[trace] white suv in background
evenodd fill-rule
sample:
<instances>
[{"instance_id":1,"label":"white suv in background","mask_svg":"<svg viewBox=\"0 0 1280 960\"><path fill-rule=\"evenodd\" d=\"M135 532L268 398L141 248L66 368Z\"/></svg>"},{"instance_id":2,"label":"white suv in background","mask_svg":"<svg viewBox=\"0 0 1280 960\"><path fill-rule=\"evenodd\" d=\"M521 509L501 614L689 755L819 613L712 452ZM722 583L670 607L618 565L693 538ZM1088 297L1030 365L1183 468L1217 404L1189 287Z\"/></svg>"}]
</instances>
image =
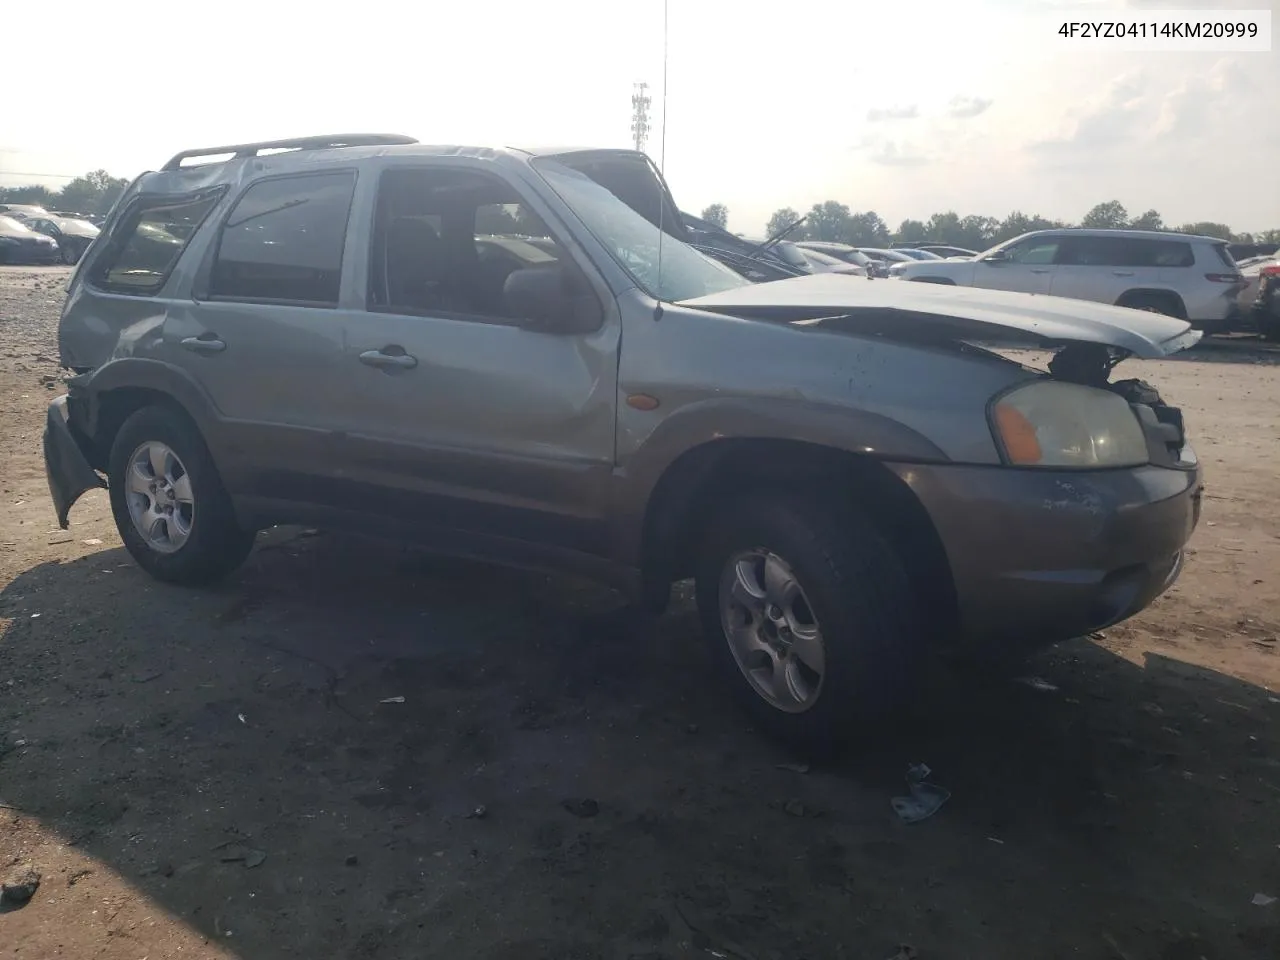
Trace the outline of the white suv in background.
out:
<instances>
[{"instance_id":1,"label":"white suv in background","mask_svg":"<svg viewBox=\"0 0 1280 960\"><path fill-rule=\"evenodd\" d=\"M1237 311L1236 298L1246 284L1224 241L1214 238L1152 231L1066 229L1030 232L1001 244L970 260L934 260L893 265L890 277L907 280L961 285L1083 299L1154 311L1189 320L1209 333L1225 330Z\"/></svg>"}]
</instances>

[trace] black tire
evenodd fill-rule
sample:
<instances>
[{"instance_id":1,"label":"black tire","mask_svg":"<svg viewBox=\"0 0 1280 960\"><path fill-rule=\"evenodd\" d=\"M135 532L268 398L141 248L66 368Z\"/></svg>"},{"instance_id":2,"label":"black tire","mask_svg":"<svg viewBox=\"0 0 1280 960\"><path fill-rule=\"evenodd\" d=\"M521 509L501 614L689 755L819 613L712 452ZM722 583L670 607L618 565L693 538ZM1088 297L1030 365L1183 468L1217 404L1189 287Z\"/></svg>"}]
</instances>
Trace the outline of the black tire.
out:
<instances>
[{"instance_id":1,"label":"black tire","mask_svg":"<svg viewBox=\"0 0 1280 960\"><path fill-rule=\"evenodd\" d=\"M240 528L230 499L212 457L197 427L181 412L160 405L141 408L126 419L116 435L109 454L108 473L109 496L116 525L124 545L137 563L157 580L184 585L199 585L219 580L240 566L252 548L256 532ZM175 552L164 553L150 546L131 519L126 493L126 476L134 452L149 440L162 442L176 454L189 477L195 505L188 538Z\"/></svg>"},{"instance_id":2,"label":"black tire","mask_svg":"<svg viewBox=\"0 0 1280 960\"><path fill-rule=\"evenodd\" d=\"M696 574L698 607L712 660L736 697L762 730L808 755L825 756L865 732L865 721L905 705L918 679L927 632L907 574L894 549L869 520L832 499L802 498L788 494L751 494L730 502L712 518L704 535ZM737 663L721 621L720 576L735 552L762 548L782 558L792 569L824 638L825 667L814 703L802 712L784 712L758 693Z\"/></svg>"},{"instance_id":3,"label":"black tire","mask_svg":"<svg viewBox=\"0 0 1280 960\"><path fill-rule=\"evenodd\" d=\"M1116 304L1120 306L1157 313L1180 319L1185 319L1185 311L1179 298L1174 295L1164 295L1157 293L1136 293L1123 296Z\"/></svg>"},{"instance_id":4,"label":"black tire","mask_svg":"<svg viewBox=\"0 0 1280 960\"><path fill-rule=\"evenodd\" d=\"M61 260L64 265L73 265L78 261L81 252L78 244L70 243L65 243L61 249Z\"/></svg>"}]
</instances>

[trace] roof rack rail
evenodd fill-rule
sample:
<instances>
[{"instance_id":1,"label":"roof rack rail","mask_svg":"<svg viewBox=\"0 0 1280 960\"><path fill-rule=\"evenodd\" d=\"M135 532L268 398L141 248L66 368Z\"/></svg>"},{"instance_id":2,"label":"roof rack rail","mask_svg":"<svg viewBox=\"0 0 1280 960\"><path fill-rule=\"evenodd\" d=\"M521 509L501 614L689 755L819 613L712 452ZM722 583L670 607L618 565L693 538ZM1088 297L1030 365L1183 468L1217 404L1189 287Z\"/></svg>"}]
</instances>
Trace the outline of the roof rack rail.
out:
<instances>
[{"instance_id":1,"label":"roof rack rail","mask_svg":"<svg viewBox=\"0 0 1280 960\"><path fill-rule=\"evenodd\" d=\"M338 134L276 140L193 149L180 152L167 161L161 169L167 171L181 169L185 160L199 157L232 154L235 160L257 156L261 151L278 149L313 150L343 147L414 144L419 142L415 138L394 134Z\"/></svg>"}]
</instances>

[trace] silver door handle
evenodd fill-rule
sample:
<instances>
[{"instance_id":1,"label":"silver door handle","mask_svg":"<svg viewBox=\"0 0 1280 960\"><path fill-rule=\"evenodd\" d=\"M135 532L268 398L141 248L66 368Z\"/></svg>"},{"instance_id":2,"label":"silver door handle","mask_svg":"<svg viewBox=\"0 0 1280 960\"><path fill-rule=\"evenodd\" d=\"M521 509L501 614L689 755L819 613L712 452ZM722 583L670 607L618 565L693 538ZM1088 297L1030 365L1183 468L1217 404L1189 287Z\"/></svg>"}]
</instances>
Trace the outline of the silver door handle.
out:
<instances>
[{"instance_id":1,"label":"silver door handle","mask_svg":"<svg viewBox=\"0 0 1280 960\"><path fill-rule=\"evenodd\" d=\"M382 368L402 368L407 369L416 367L417 359L411 355L403 354L388 354L379 350L370 350L359 354L359 360L366 365Z\"/></svg>"},{"instance_id":2,"label":"silver door handle","mask_svg":"<svg viewBox=\"0 0 1280 960\"><path fill-rule=\"evenodd\" d=\"M1031 272L1037 274L1045 274L1050 272L1050 270L1046 268L1042 269L1032 268Z\"/></svg>"},{"instance_id":3,"label":"silver door handle","mask_svg":"<svg viewBox=\"0 0 1280 960\"><path fill-rule=\"evenodd\" d=\"M226 348L225 342L215 336L203 336L199 337L184 337L180 342L183 347L193 352L209 354L223 352Z\"/></svg>"},{"instance_id":4,"label":"silver door handle","mask_svg":"<svg viewBox=\"0 0 1280 960\"><path fill-rule=\"evenodd\" d=\"M1128 277L1134 275L1132 271L1113 271L1113 275L1120 277Z\"/></svg>"}]
</instances>

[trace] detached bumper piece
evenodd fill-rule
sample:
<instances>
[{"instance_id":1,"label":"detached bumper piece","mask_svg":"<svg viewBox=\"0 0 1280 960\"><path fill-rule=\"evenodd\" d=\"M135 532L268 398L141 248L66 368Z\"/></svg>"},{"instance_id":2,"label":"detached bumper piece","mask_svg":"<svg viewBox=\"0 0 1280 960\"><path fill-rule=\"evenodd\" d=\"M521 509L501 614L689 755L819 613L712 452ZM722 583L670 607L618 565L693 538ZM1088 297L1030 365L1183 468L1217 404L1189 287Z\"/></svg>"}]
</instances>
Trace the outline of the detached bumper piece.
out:
<instances>
[{"instance_id":1,"label":"detached bumper piece","mask_svg":"<svg viewBox=\"0 0 1280 960\"><path fill-rule=\"evenodd\" d=\"M96 488L106 488L107 484L91 466L72 431L68 417L67 396L56 397L49 405L43 439L46 477L60 527L65 530L69 525L69 512L74 503L87 491Z\"/></svg>"}]
</instances>

